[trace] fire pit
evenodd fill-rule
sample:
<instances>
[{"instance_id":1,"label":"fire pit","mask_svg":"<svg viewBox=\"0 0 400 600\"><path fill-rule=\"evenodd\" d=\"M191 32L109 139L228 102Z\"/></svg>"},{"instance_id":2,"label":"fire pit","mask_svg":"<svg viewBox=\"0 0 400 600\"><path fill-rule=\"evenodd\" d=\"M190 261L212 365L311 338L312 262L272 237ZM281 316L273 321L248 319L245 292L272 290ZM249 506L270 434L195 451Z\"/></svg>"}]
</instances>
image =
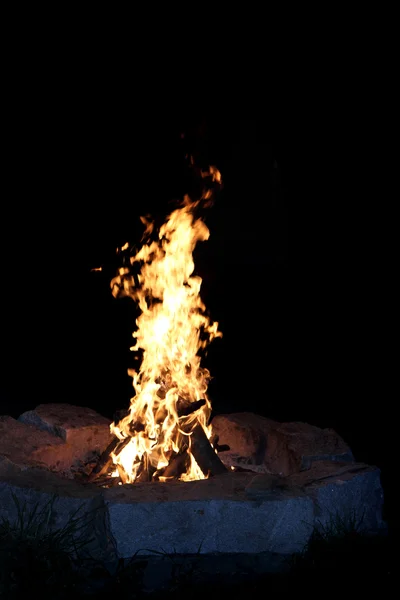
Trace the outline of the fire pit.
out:
<instances>
[{"instance_id":1,"label":"fire pit","mask_svg":"<svg viewBox=\"0 0 400 600\"><path fill-rule=\"evenodd\" d=\"M197 242L206 240L210 232L200 217L201 210L211 202L213 187L220 185L220 174L214 167L201 174L205 185L197 201L186 197L180 207L172 212L159 230L146 217L143 247L136 251L127 245L119 250L123 264L111 282L112 294L130 296L140 308L133 350L140 359L140 368L129 370L135 392L128 408L118 413L112 422L89 408L67 404L40 405L16 418L0 416L0 517L16 518L15 498L28 506L43 505L56 495L53 528L61 527L79 506L87 516L88 534L95 537L93 552L107 561L131 557L136 553L169 552L188 555L261 556L263 569L276 569L288 556L303 549L315 527L322 527L335 518L356 522L365 532L376 532L386 527L382 518L383 498L379 468L355 462L350 448L333 429L320 429L306 423L280 423L248 412L213 416L207 391L211 373L201 365L201 355L209 343L222 335L217 324L210 319L200 296L201 278L194 274L193 251Z\"/></svg>"},{"instance_id":2,"label":"fire pit","mask_svg":"<svg viewBox=\"0 0 400 600\"><path fill-rule=\"evenodd\" d=\"M110 421L91 409L65 404L47 404L24 413L17 419L7 416L0 417L0 517L16 518L17 511L12 495L29 506L43 505L56 494L54 527L61 527L79 506L90 519L90 535L96 538L94 553L108 560L131 557L139 551L147 555L158 552L244 557L257 555L264 569L275 569L283 566L288 556L303 549L315 527L325 527L334 519L357 523L362 531L373 533L386 529L382 515L383 497L379 468L355 462L350 448L332 429L323 429L304 423L281 423L250 413L217 415L210 422L223 449L219 455L225 471L205 479L186 481L175 480L126 483L119 482L111 487L89 481L91 472L113 439Z\"/></svg>"}]
</instances>

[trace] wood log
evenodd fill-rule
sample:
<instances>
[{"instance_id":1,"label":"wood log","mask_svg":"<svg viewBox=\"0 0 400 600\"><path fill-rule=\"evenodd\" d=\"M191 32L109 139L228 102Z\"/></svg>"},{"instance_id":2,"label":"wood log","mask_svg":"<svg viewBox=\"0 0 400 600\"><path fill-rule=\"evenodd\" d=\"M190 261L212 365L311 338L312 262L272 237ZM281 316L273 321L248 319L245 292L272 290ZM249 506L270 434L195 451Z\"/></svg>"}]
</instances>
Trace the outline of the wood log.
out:
<instances>
[{"instance_id":1,"label":"wood log","mask_svg":"<svg viewBox=\"0 0 400 600\"><path fill-rule=\"evenodd\" d=\"M145 469L145 465L147 465L147 456L148 455L144 454L141 459L141 462L136 473L136 475L135 482L148 481L147 476L148 478L147 471L147 466Z\"/></svg>"},{"instance_id":2,"label":"wood log","mask_svg":"<svg viewBox=\"0 0 400 600\"><path fill-rule=\"evenodd\" d=\"M215 433L214 432L211 436L210 440L209 440L213 447L215 448L218 443L219 439L219 435L218 435Z\"/></svg>"},{"instance_id":3,"label":"wood log","mask_svg":"<svg viewBox=\"0 0 400 600\"><path fill-rule=\"evenodd\" d=\"M121 464L117 464L116 466L122 483L125 484L126 484L128 480L128 476L124 468Z\"/></svg>"},{"instance_id":4,"label":"wood log","mask_svg":"<svg viewBox=\"0 0 400 600\"><path fill-rule=\"evenodd\" d=\"M100 457L99 461L91 472L88 477L88 481L91 482L100 477L108 470L112 463L112 459L110 455L115 449L120 441L117 437L114 437L107 447L103 452Z\"/></svg>"},{"instance_id":5,"label":"wood log","mask_svg":"<svg viewBox=\"0 0 400 600\"><path fill-rule=\"evenodd\" d=\"M88 481L91 482L108 472L112 465L113 461L111 453L118 455L122 450L130 441L131 438L126 438L123 440L118 439L120 438L115 437L110 443L104 451L101 456L97 464L92 471L88 477Z\"/></svg>"},{"instance_id":6,"label":"wood log","mask_svg":"<svg viewBox=\"0 0 400 600\"><path fill-rule=\"evenodd\" d=\"M206 404L206 399L201 399L197 401L191 402L186 402L182 399L178 399L177 406L177 413L179 417L189 416Z\"/></svg>"},{"instance_id":7,"label":"wood log","mask_svg":"<svg viewBox=\"0 0 400 600\"><path fill-rule=\"evenodd\" d=\"M147 482L151 481L156 470L150 462L148 455L144 454L142 458L141 464L139 468L135 479L135 483L138 482L138 483Z\"/></svg>"},{"instance_id":8,"label":"wood log","mask_svg":"<svg viewBox=\"0 0 400 600\"><path fill-rule=\"evenodd\" d=\"M129 424L129 430L131 434L132 437L137 433L145 430L145 425L142 423L138 421Z\"/></svg>"},{"instance_id":9,"label":"wood log","mask_svg":"<svg viewBox=\"0 0 400 600\"><path fill-rule=\"evenodd\" d=\"M230 446L226 444L221 445L217 444L214 447L217 451L219 453L225 452L230 450Z\"/></svg>"},{"instance_id":10,"label":"wood log","mask_svg":"<svg viewBox=\"0 0 400 600\"><path fill-rule=\"evenodd\" d=\"M117 485L121 482L122 483L120 478L119 476L115 477L112 477L108 475L106 475L97 478L94 483L98 486L105 486L109 488L113 487Z\"/></svg>"},{"instance_id":11,"label":"wood log","mask_svg":"<svg viewBox=\"0 0 400 600\"><path fill-rule=\"evenodd\" d=\"M179 453L172 457L169 463L165 468L159 475L159 477L174 479L178 479L184 473L185 473L190 463L190 458L188 454L186 448L184 451Z\"/></svg>"},{"instance_id":12,"label":"wood log","mask_svg":"<svg viewBox=\"0 0 400 600\"><path fill-rule=\"evenodd\" d=\"M179 418L188 416L192 414L198 410L206 404L206 400L202 399L194 402L189 402L179 397L176 404L176 411ZM156 422L159 424L163 423L163 422L167 416L168 412L165 406L160 406L157 411L155 417Z\"/></svg>"},{"instance_id":13,"label":"wood log","mask_svg":"<svg viewBox=\"0 0 400 600\"><path fill-rule=\"evenodd\" d=\"M126 446L130 443L131 439L131 437L127 437L122 440L119 440L119 444L117 444L116 449L115 447L114 453L117 457L118 456Z\"/></svg>"},{"instance_id":14,"label":"wood log","mask_svg":"<svg viewBox=\"0 0 400 600\"><path fill-rule=\"evenodd\" d=\"M187 452L187 444L190 444L190 450L200 468L205 476L216 475L227 471L209 441L202 427L199 422L193 429L191 425L185 423L185 419L180 424L182 431L191 432L190 437L180 436L186 440L181 439L180 452L172 458L167 466L158 476L176 478L186 471L190 458ZM143 423L136 422L129 425L131 436L121 440L115 437L103 453L97 464L88 477L89 482L101 478L112 468L113 462L111 454L118 456L136 433L144 431L145 427ZM179 417L188 417L207 404L205 399L190 402L179 396L177 403L177 413ZM144 455L134 482L142 482L151 481L157 469L152 466L147 455ZM126 484L128 478L127 474L121 465L115 465L119 473L119 480ZM215 435L214 440L217 444L218 439ZM125 414L120 411L120 415Z\"/></svg>"},{"instance_id":15,"label":"wood log","mask_svg":"<svg viewBox=\"0 0 400 600\"><path fill-rule=\"evenodd\" d=\"M217 434L213 433L209 441L211 441L210 442L212 446L217 452L218 453L226 451L229 451L230 449L229 445L225 444L220 445L219 442L219 437Z\"/></svg>"},{"instance_id":16,"label":"wood log","mask_svg":"<svg viewBox=\"0 0 400 600\"><path fill-rule=\"evenodd\" d=\"M119 476L117 477L109 477L109 483L108 487L110 488L115 487L121 483L122 483L120 478Z\"/></svg>"},{"instance_id":17,"label":"wood log","mask_svg":"<svg viewBox=\"0 0 400 600\"><path fill-rule=\"evenodd\" d=\"M190 438L190 450L200 468L205 476L209 476L221 474L229 471L221 461L212 447L202 426L198 423L192 431Z\"/></svg>"}]
</instances>

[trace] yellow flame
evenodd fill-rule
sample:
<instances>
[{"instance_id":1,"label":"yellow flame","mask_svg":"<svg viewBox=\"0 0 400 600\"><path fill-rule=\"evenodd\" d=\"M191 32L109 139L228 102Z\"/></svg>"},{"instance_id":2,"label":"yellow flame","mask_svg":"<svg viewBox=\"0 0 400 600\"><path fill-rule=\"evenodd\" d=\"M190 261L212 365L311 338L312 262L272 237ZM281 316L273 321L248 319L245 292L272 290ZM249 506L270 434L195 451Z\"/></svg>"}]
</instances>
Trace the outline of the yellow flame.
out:
<instances>
[{"instance_id":1,"label":"yellow flame","mask_svg":"<svg viewBox=\"0 0 400 600\"><path fill-rule=\"evenodd\" d=\"M180 477L183 481L208 477L200 469L190 451L190 432L198 422L210 438L212 432L208 422L211 411L211 404L207 394L210 372L200 364L199 350L206 347L213 339L222 336L217 322L212 322L205 312L206 308L200 296L202 279L194 273L193 252L197 242L208 240L210 233L205 223L194 213L199 203L212 197L208 188L195 203L186 195L181 207L173 211L159 230L157 239L145 243L135 255L130 257L130 267L120 267L117 276L110 282L114 296L125 295L136 301L141 312L136 321L137 329L132 334L136 341L131 350L142 354L140 370L129 369L128 373L132 377L135 394L131 401L128 415L117 424L111 423L111 431L121 440L130 439L118 455L112 454L114 464L122 467L128 483L134 482L145 465L162 480L169 480L162 472L173 456L187 447L188 465ZM186 407L199 400L205 400L204 405L187 416L180 415L180 405ZM221 184L221 175L214 166L201 175ZM146 237L154 233L154 224L146 217L142 217ZM120 250L126 250L130 247L125 244Z\"/></svg>"}]
</instances>

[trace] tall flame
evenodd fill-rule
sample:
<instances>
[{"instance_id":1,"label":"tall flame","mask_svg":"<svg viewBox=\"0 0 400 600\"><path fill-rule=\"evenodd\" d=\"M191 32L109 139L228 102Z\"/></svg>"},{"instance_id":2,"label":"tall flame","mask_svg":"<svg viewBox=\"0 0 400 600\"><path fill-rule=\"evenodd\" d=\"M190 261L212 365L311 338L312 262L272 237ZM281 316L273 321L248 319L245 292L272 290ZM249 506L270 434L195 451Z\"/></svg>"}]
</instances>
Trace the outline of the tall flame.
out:
<instances>
[{"instance_id":1,"label":"tall flame","mask_svg":"<svg viewBox=\"0 0 400 600\"><path fill-rule=\"evenodd\" d=\"M113 462L128 483L140 481L140 475L146 468L153 478L163 479L163 472L172 457L186 449L188 461L179 479L190 480L205 478L207 474L202 472L190 451L190 438L193 427L200 423L209 439L212 431L208 423L212 407L207 392L210 375L208 369L201 367L199 351L207 346L214 338L222 336L217 322L212 322L206 314L206 308L200 296L202 279L194 273L193 252L197 242L208 240L210 233L204 222L196 216L197 208L211 200L212 193L209 187L196 202L185 196L181 207L173 211L157 233L152 220L141 217L146 228L143 238L147 240L136 254L129 258L130 265L121 267L118 274L111 282L113 296L127 295L136 301L141 313L136 321L137 329L132 335L137 340L131 350L142 354L140 370L131 369L127 371L132 378L135 394L131 401L128 414L117 424L111 423L111 432L126 443L119 455L112 454ZM214 166L201 175L217 186L221 181L220 173ZM157 237L151 241L150 236L156 233ZM129 249L126 244L121 250Z\"/></svg>"}]
</instances>

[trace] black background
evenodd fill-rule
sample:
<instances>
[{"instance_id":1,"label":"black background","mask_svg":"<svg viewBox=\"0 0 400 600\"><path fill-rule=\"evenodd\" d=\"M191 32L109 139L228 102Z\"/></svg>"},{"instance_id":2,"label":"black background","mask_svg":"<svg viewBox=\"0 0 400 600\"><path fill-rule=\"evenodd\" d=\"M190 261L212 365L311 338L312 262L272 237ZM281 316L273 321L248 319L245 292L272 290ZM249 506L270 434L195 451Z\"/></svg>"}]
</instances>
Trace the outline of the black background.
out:
<instances>
[{"instance_id":1,"label":"black background","mask_svg":"<svg viewBox=\"0 0 400 600\"><path fill-rule=\"evenodd\" d=\"M194 115L151 120L127 130L117 127L97 130L97 114L76 113L63 120L47 107L38 127L30 120L19 129L21 145L32 144L28 156L20 157L21 149L16 147L18 170L4 225L3 297L10 318L5 322L7 366L5 370L7 393L13 414L38 402L60 401L91 405L110 417L115 409L128 404L133 390L126 370L134 362L130 348L137 312L132 300L112 298L109 282L120 265L115 249L127 241L139 244L143 228L139 216L151 213L161 224L186 193L195 192L199 182L186 157L192 155L197 166L215 164L221 172L224 184L213 205L202 213L211 233L209 241L199 244L195 252L196 271L203 278L202 295L212 319L218 321L224 337L212 343L204 360L213 375L210 392L215 398L216 411L253 410L284 416L290 407L283 408L290 384L285 374L289 366L291 306L288 258L288 230L284 172L279 144L273 149L267 123L244 119L232 124L230 119ZM101 265L102 273L91 270Z\"/></svg>"}]
</instances>

